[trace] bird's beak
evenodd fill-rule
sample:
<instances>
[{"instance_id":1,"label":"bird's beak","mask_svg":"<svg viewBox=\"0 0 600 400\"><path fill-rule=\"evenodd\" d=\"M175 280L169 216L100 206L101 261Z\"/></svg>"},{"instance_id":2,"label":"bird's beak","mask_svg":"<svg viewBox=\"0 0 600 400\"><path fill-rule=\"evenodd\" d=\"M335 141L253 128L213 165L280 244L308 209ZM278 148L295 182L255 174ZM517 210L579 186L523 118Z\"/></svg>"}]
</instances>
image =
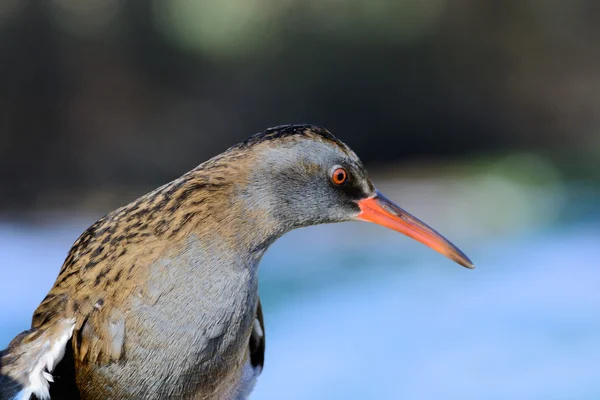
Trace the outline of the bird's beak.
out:
<instances>
[{"instance_id":1,"label":"bird's beak","mask_svg":"<svg viewBox=\"0 0 600 400\"><path fill-rule=\"evenodd\" d=\"M389 200L380 193L376 191L374 196L358 201L359 206L361 211L356 219L371 222L394 230L404 234L420 242L451 259L463 266L469 268L475 268L470 259L460 250L436 231Z\"/></svg>"}]
</instances>

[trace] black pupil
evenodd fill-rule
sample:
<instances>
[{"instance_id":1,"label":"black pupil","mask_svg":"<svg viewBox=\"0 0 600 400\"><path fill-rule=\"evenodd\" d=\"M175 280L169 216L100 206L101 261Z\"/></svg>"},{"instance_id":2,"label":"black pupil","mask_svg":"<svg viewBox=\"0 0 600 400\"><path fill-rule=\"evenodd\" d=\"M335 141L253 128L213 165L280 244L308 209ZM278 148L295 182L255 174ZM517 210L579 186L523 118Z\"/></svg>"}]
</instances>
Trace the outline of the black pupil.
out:
<instances>
[{"instance_id":1,"label":"black pupil","mask_svg":"<svg viewBox=\"0 0 600 400\"><path fill-rule=\"evenodd\" d=\"M340 171L339 173L338 171L337 177L337 181L339 182L343 181L345 176L344 172Z\"/></svg>"}]
</instances>

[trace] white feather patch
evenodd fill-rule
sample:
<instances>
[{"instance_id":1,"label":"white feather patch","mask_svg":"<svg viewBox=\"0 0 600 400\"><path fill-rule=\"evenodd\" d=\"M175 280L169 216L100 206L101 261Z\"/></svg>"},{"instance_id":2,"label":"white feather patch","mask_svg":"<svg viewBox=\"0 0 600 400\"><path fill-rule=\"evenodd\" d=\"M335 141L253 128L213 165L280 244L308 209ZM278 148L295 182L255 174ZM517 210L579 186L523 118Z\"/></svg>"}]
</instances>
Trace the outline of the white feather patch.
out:
<instances>
[{"instance_id":1,"label":"white feather patch","mask_svg":"<svg viewBox=\"0 0 600 400\"><path fill-rule=\"evenodd\" d=\"M28 376L28 383L17 395L13 400L29 400L32 394L36 395L39 400L50 400L49 388L50 382L55 382L51 373L56 365L61 361L64 355L67 343L72 336L75 325L75 319L60 322L62 325L58 331L63 333L57 337L48 338L45 334L36 340L36 342L41 341L41 350L35 357L31 366L26 373Z\"/></svg>"},{"instance_id":2,"label":"white feather patch","mask_svg":"<svg viewBox=\"0 0 600 400\"><path fill-rule=\"evenodd\" d=\"M260 321L257 319L255 319L254 322L254 330L258 335L258 336L262 338L264 334L262 329L261 326Z\"/></svg>"}]
</instances>

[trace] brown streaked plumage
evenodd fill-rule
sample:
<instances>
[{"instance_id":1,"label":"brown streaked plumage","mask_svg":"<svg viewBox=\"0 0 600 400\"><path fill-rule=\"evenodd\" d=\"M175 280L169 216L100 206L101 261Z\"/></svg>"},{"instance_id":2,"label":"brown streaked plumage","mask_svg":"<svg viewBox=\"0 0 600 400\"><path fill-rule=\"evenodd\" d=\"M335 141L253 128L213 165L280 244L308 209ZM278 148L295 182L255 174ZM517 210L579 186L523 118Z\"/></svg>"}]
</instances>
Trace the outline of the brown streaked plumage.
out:
<instances>
[{"instance_id":1,"label":"brown streaked plumage","mask_svg":"<svg viewBox=\"0 0 600 400\"><path fill-rule=\"evenodd\" d=\"M0 398L26 398L32 393L45 398L55 364L66 354L55 371L56 379L49 392L53 399L78 397L86 399L127 398L178 398L221 400L246 399L262 369L265 349L263 316L257 291L258 264L267 247L284 233L302 226L359 219L375 222L400 231L449 256L465 266L472 266L468 258L438 234L378 194L371 183L360 161L349 148L324 129L309 125L278 126L251 137L173 181L106 215L85 231L73 245L52 288L33 315L32 328L16 337L0 357ZM340 169L345 173L332 178Z\"/></svg>"}]
</instances>

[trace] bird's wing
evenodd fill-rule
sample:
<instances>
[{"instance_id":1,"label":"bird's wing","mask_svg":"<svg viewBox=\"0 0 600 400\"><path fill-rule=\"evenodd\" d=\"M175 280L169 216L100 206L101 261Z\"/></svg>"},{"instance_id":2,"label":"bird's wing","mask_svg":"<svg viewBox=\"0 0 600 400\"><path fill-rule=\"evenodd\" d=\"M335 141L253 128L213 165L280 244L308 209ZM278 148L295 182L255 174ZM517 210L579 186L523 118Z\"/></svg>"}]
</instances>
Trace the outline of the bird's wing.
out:
<instances>
[{"instance_id":1,"label":"bird's wing","mask_svg":"<svg viewBox=\"0 0 600 400\"><path fill-rule=\"evenodd\" d=\"M128 223L124 209L120 209L99 220L85 231L72 246L53 287L34 313L32 323L32 328L41 329L61 318L74 318L75 322L73 338L71 342L76 367L82 363L102 365L117 361L121 358L125 334L125 324L121 306L124 300L135 288L135 279L131 279L131 273L139 272L134 267L138 264L144 264L144 256L151 257L156 249L152 245L156 241L144 245L125 235L125 231L129 232L132 228L128 225L124 227L119 224ZM120 280L119 285L114 284Z\"/></svg>"},{"instance_id":2,"label":"bird's wing","mask_svg":"<svg viewBox=\"0 0 600 400\"><path fill-rule=\"evenodd\" d=\"M249 346L250 356L250 362L253 368L260 368L261 372L264 364L265 340L265 334L262 307L259 299L257 310L252 332L250 338Z\"/></svg>"},{"instance_id":3,"label":"bird's wing","mask_svg":"<svg viewBox=\"0 0 600 400\"><path fill-rule=\"evenodd\" d=\"M34 394L38 399L45 400L50 398L49 389L50 383L55 381L51 373L63 357L67 344L72 336L75 325L75 319L61 319L47 326L42 330L33 328L20 334L9 344L8 348L0 352L0 399L21 400L28 400Z\"/></svg>"},{"instance_id":4,"label":"bird's wing","mask_svg":"<svg viewBox=\"0 0 600 400\"><path fill-rule=\"evenodd\" d=\"M111 285L97 285L103 283L102 279L114 279L121 269L109 270L100 260L111 260L109 252L120 252L125 245L122 240L105 247L105 237L111 226L109 219L103 218L86 230L72 247L52 289L36 310L33 316L31 329L20 334L14 339L6 350L0 351L0 399L29 399L33 393L40 399L49 399L49 388L54 379L51 373L67 352L70 366L75 361L102 364L117 360L121 357L124 337L124 318L118 311L108 312L111 308L102 306L108 301L115 302L115 296L110 296L106 288ZM54 391L60 386L58 382L50 387ZM61 379L62 383L65 379L61 372ZM58 368L64 366L64 361ZM92 266L98 267L95 271Z\"/></svg>"},{"instance_id":5,"label":"bird's wing","mask_svg":"<svg viewBox=\"0 0 600 400\"><path fill-rule=\"evenodd\" d=\"M46 330L58 319L70 318L73 322L73 334L69 344L72 345L72 353L75 365L88 364L103 365L121 360L125 336L125 318L115 301L106 290L91 290L85 287L85 282L75 282L72 287L74 290L68 292L59 287L54 287L50 293L37 308L32 321L32 329L39 330Z\"/></svg>"}]
</instances>

